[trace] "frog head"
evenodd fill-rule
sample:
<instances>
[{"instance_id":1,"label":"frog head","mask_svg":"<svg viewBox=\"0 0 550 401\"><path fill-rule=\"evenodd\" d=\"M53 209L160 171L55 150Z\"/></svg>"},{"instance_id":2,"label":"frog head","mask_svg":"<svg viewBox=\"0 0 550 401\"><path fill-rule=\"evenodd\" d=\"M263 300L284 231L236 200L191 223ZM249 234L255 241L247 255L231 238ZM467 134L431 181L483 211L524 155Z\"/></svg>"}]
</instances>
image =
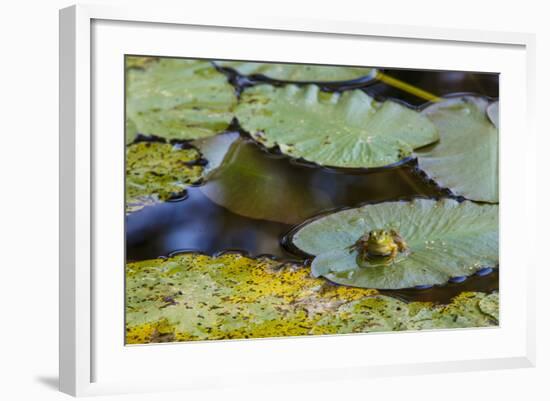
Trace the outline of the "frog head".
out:
<instances>
[{"instance_id":1,"label":"frog head","mask_svg":"<svg viewBox=\"0 0 550 401\"><path fill-rule=\"evenodd\" d=\"M409 253L409 249L407 244L397 231L393 229L388 230L384 229L377 229L367 232L362 236L349 248L351 252L356 251L358 254L358 263L370 265L376 263L388 264L392 263L399 254L405 255Z\"/></svg>"},{"instance_id":2,"label":"frog head","mask_svg":"<svg viewBox=\"0 0 550 401\"><path fill-rule=\"evenodd\" d=\"M398 248L397 244L395 240L395 234L394 232L382 229L377 230L373 230L369 232L366 242L366 250L368 255L373 256L389 256L395 253L396 249Z\"/></svg>"}]
</instances>

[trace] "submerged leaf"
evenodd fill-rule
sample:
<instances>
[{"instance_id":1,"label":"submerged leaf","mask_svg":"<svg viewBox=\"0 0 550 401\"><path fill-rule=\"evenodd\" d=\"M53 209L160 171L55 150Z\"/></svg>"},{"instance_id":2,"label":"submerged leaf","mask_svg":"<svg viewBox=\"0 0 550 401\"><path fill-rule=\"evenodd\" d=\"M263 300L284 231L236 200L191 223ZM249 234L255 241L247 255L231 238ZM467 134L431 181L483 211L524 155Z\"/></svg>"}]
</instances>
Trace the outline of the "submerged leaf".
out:
<instances>
[{"instance_id":1,"label":"submerged leaf","mask_svg":"<svg viewBox=\"0 0 550 401\"><path fill-rule=\"evenodd\" d=\"M326 192L313 182L305 191L304 181L286 161L271 157L259 149L256 144L251 141L240 139L231 147L223 162L222 167L210 175L207 183L199 189L211 200L217 204L226 208L237 214L256 219L275 221L290 224L295 224L323 209L332 206L331 200Z\"/></svg>"},{"instance_id":2,"label":"submerged leaf","mask_svg":"<svg viewBox=\"0 0 550 401\"><path fill-rule=\"evenodd\" d=\"M387 166L401 161L411 155L413 149L433 143L438 139L437 129L426 117L415 111L397 103L390 101L378 103L361 90L346 91L342 94L321 92L317 86L311 85L301 88L294 85L275 87L268 85L257 85L244 91L236 113L242 127L258 141L269 148L277 146L283 153L295 158L301 158L324 166L366 168Z\"/></svg>"},{"instance_id":3,"label":"submerged leaf","mask_svg":"<svg viewBox=\"0 0 550 401\"><path fill-rule=\"evenodd\" d=\"M234 69L241 75L262 75L268 78L281 81L294 82L336 82L373 79L376 74L376 69L363 67L332 66L299 64L270 63L252 62L224 61L216 61L217 65Z\"/></svg>"},{"instance_id":4,"label":"submerged leaf","mask_svg":"<svg viewBox=\"0 0 550 401\"><path fill-rule=\"evenodd\" d=\"M126 115L135 125L137 132L147 136L153 135L169 139L192 139L210 136L225 130L233 118L232 109L237 102L233 87L228 83L226 77L206 61L168 58L162 58L156 62L146 64L143 69L127 69Z\"/></svg>"},{"instance_id":5,"label":"submerged leaf","mask_svg":"<svg viewBox=\"0 0 550 401\"><path fill-rule=\"evenodd\" d=\"M239 134L235 132L227 132L211 137L199 139L192 142L193 146L197 147L203 156L208 162L204 169L203 174L205 176L209 173L217 169L222 163L227 153L231 147L239 138Z\"/></svg>"},{"instance_id":6,"label":"submerged leaf","mask_svg":"<svg viewBox=\"0 0 550 401\"><path fill-rule=\"evenodd\" d=\"M402 330L438 327L475 327L495 325L494 319L474 307L487 295L466 292L446 307L424 303L407 303L387 296L379 295L376 290L334 286L323 280L310 277L308 269L291 263L282 263L269 259L251 259L238 254L228 254L216 257L193 254L182 254L166 259L157 259L126 264L126 342L132 344L156 342L270 337Z\"/></svg>"},{"instance_id":7,"label":"submerged leaf","mask_svg":"<svg viewBox=\"0 0 550 401\"><path fill-rule=\"evenodd\" d=\"M494 203L498 202L498 129L492 124L487 115L490 112L494 116L495 111L486 111L488 104L487 99L468 96L459 98L451 98L430 106L422 112L439 128L440 140L432 149L417 152L419 167L440 186L449 189L456 195L463 196L467 199Z\"/></svg>"},{"instance_id":8,"label":"submerged leaf","mask_svg":"<svg viewBox=\"0 0 550 401\"><path fill-rule=\"evenodd\" d=\"M481 268L498 265L498 205L481 205L466 201L461 203L450 199L437 200L417 199L410 202L388 202L365 206L333 213L307 223L293 234L292 243L303 251L316 257L312 263L312 273L317 276L323 276L336 283L367 288L390 289L407 288L422 285L444 284L452 277L471 275ZM351 248L362 235L380 229L397 232L407 244L407 252L399 252L391 261L377 262L365 261Z\"/></svg>"},{"instance_id":9,"label":"submerged leaf","mask_svg":"<svg viewBox=\"0 0 550 401\"><path fill-rule=\"evenodd\" d=\"M164 201L183 192L185 188L201 179L203 168L199 165L192 165L200 159L200 153L195 149L186 149L178 145L155 142L138 142L127 147L126 154L126 213L137 211L148 205Z\"/></svg>"}]
</instances>

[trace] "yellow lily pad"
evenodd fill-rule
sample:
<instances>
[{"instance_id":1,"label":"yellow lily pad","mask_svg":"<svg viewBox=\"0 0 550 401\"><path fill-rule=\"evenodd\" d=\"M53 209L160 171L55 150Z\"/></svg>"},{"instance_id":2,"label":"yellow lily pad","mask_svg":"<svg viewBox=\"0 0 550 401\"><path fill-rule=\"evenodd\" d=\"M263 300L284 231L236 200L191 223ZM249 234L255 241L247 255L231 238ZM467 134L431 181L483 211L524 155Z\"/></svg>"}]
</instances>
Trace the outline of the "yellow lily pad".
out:
<instances>
[{"instance_id":1,"label":"yellow lily pad","mask_svg":"<svg viewBox=\"0 0 550 401\"><path fill-rule=\"evenodd\" d=\"M376 290L335 286L322 279L310 277L308 268L298 264L279 262L268 258L254 259L238 254L226 254L216 257L194 254L180 254L167 259L156 259L126 264L126 343L133 344L198 340L212 340L350 333L382 331L414 330L437 327L471 327L490 326L498 323L494 318L481 311L478 305L488 295L480 293L464 293L447 306L424 303L407 303L391 297L379 294Z\"/></svg>"},{"instance_id":2,"label":"yellow lily pad","mask_svg":"<svg viewBox=\"0 0 550 401\"><path fill-rule=\"evenodd\" d=\"M167 200L183 192L188 186L201 180L203 169L202 165L194 165L200 158L200 153L194 148L184 148L180 145L156 142L138 142L128 146L126 152L126 212L130 213L141 209L146 206Z\"/></svg>"}]
</instances>

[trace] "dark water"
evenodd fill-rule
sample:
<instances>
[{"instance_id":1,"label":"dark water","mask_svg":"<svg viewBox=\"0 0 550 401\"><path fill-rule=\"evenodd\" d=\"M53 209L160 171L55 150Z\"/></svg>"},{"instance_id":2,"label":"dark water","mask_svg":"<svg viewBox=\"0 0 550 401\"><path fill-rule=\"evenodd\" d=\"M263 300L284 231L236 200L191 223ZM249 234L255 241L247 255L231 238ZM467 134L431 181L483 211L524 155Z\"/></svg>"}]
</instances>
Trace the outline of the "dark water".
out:
<instances>
[{"instance_id":1,"label":"dark water","mask_svg":"<svg viewBox=\"0 0 550 401\"><path fill-rule=\"evenodd\" d=\"M416 169L414 159L396 167L376 170L335 170L294 162L284 156L269 152L249 139L245 133L234 143L220 168L201 186L188 187L185 199L153 205L126 217L126 261L135 261L165 256L178 251L195 251L212 255L229 250L237 250L251 256L269 255L284 260L305 261L304 256L283 245L281 241L293 226L311 217L328 210L375 202L408 199L419 196L437 197L449 195L446 191L429 182ZM384 71L388 74L438 95L445 95L451 92L473 92L498 98L498 78L497 74L439 73L399 70ZM446 302L463 291L492 291L498 288L498 270L482 276L473 276L463 281L425 289L408 289L383 292L405 300ZM412 105L419 105L426 102L381 83L364 86L368 93L379 98L391 97L400 99Z\"/></svg>"},{"instance_id":2,"label":"dark water","mask_svg":"<svg viewBox=\"0 0 550 401\"><path fill-rule=\"evenodd\" d=\"M424 90L440 97L455 93L470 93L482 95L494 98L499 98L499 87L498 74L490 73L474 73L455 71L422 71L401 69L403 70L384 70L384 73L392 77ZM413 95L392 87L381 82L376 82L365 89L368 94L376 98L386 99L387 98L395 98L405 102L412 106L422 106L427 101Z\"/></svg>"}]
</instances>

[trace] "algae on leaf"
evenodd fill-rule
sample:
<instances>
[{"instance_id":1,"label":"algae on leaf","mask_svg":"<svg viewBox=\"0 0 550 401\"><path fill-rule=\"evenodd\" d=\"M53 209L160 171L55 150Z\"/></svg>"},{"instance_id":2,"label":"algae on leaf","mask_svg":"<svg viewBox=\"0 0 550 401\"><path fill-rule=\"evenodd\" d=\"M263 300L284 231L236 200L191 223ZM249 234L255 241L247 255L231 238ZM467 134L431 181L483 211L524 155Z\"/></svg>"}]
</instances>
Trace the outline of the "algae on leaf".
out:
<instances>
[{"instance_id":1,"label":"algae on leaf","mask_svg":"<svg viewBox=\"0 0 550 401\"><path fill-rule=\"evenodd\" d=\"M229 124L233 117L232 110L237 100L233 88L222 73L218 72L209 62L197 60L163 58L152 62L145 63L141 68L128 68L126 72L126 116L134 125L137 132L147 136L153 135L169 139L192 139L210 136L223 131Z\"/></svg>"},{"instance_id":2,"label":"algae on leaf","mask_svg":"<svg viewBox=\"0 0 550 401\"><path fill-rule=\"evenodd\" d=\"M201 179L203 167L199 165L194 165L200 158L199 152L195 149L186 149L179 145L156 142L139 142L129 145L126 149L126 212L131 213L153 204L169 199L175 195L181 194L185 188Z\"/></svg>"},{"instance_id":3,"label":"algae on leaf","mask_svg":"<svg viewBox=\"0 0 550 401\"><path fill-rule=\"evenodd\" d=\"M292 243L305 253L315 256L311 266L314 275L324 277L336 283L358 287L384 289L397 289L425 285L445 284L452 277L471 275L481 268L498 265L498 205L483 205L465 201L461 203L451 199L434 200L418 199L409 202L385 202L336 212L313 220L299 228L292 234ZM357 240L373 230L394 230L407 243L407 250L396 254L394 258L382 262L364 260L353 247Z\"/></svg>"},{"instance_id":4,"label":"algae on leaf","mask_svg":"<svg viewBox=\"0 0 550 401\"><path fill-rule=\"evenodd\" d=\"M375 290L332 285L324 280L311 277L307 268L295 264L278 262L270 259L253 259L237 254L227 254L216 257L186 253L167 258L128 263L126 267L126 342L130 344L177 341L230 339L388 331L430 328L478 327L499 324L494 318L481 311L477 305L488 296L480 293L463 293L448 305L437 305L426 303L407 303L381 294Z\"/></svg>"},{"instance_id":5,"label":"algae on leaf","mask_svg":"<svg viewBox=\"0 0 550 401\"><path fill-rule=\"evenodd\" d=\"M354 289L326 285L323 280L309 277L309 269L302 266L288 263L284 264L270 259L253 259L237 254L227 254L216 257L194 254L180 254L167 259L158 259L126 264L126 310L127 342L141 342L142 336L151 335L156 331L158 322L171 324L175 341L301 335L308 334L314 322L327 313L350 301L377 294L376 290Z\"/></svg>"},{"instance_id":6,"label":"algae on leaf","mask_svg":"<svg viewBox=\"0 0 550 401\"><path fill-rule=\"evenodd\" d=\"M418 151L418 166L440 186L451 190L454 194L472 200L497 203L499 199L498 192L498 124L493 124L498 117L498 105L487 111L489 103L485 98L468 96L457 98L450 98L427 107L423 112L438 128L441 140L433 147L424 151Z\"/></svg>"},{"instance_id":7,"label":"algae on leaf","mask_svg":"<svg viewBox=\"0 0 550 401\"><path fill-rule=\"evenodd\" d=\"M497 293L489 295L479 302L479 307L481 311L492 317L498 321L499 317L499 297Z\"/></svg>"},{"instance_id":8,"label":"algae on leaf","mask_svg":"<svg viewBox=\"0 0 550 401\"><path fill-rule=\"evenodd\" d=\"M410 156L414 149L433 143L438 139L437 129L425 116L396 102L388 101L379 103L360 90L347 91L341 94L323 92L315 85L300 87L293 85L278 87L267 85L258 85L247 89L243 92L236 113L241 126L251 134L254 139L269 148L278 146L282 153L295 158L302 158L308 161L325 166L338 167L361 168L383 167L397 163Z\"/></svg>"},{"instance_id":9,"label":"algae on leaf","mask_svg":"<svg viewBox=\"0 0 550 401\"><path fill-rule=\"evenodd\" d=\"M477 327L481 327L494 326L499 324L498 311L496 315L488 315L483 309L483 305L489 302L498 304L499 292L488 294L476 292L463 292L455 297L451 303L447 305L440 305L434 308L431 304L413 303L409 304L409 312L410 316L408 328L414 330L452 328Z\"/></svg>"},{"instance_id":10,"label":"algae on leaf","mask_svg":"<svg viewBox=\"0 0 550 401\"><path fill-rule=\"evenodd\" d=\"M302 64L267 63L255 62L223 61L215 61L218 66L231 68L237 71L239 74L248 76L253 75L262 75L270 79L289 82L339 82L357 80L369 80L374 78L377 70L373 68L361 67L331 66Z\"/></svg>"}]
</instances>

